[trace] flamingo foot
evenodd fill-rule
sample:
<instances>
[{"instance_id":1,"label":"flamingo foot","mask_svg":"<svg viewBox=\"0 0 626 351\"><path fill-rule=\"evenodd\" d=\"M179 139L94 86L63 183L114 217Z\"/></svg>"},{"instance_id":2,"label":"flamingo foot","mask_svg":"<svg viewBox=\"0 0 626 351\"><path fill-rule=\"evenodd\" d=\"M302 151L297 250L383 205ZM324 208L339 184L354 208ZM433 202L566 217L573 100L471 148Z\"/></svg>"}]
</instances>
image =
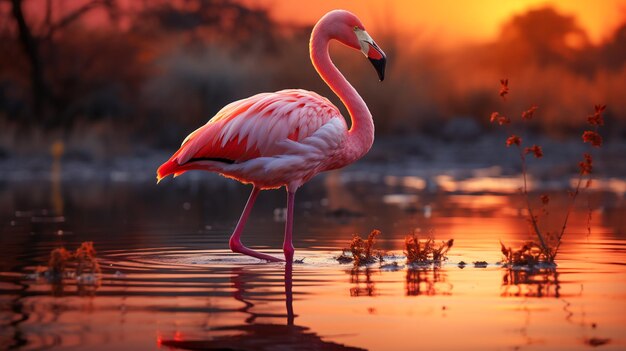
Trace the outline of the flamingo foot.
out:
<instances>
[{"instance_id":1,"label":"flamingo foot","mask_svg":"<svg viewBox=\"0 0 626 351\"><path fill-rule=\"evenodd\" d=\"M270 262L284 262L282 259L266 254L250 249L246 247L240 242L235 242L231 241L229 244L231 250L236 253L240 253L246 255Z\"/></svg>"}]
</instances>

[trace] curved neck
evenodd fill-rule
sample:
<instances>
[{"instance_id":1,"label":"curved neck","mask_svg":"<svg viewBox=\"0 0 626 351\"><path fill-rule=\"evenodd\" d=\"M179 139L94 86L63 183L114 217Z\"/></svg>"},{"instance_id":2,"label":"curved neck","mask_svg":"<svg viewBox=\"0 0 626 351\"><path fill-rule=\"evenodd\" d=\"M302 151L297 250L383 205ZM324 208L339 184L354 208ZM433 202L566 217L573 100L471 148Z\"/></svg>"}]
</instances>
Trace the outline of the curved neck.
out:
<instances>
[{"instance_id":1,"label":"curved neck","mask_svg":"<svg viewBox=\"0 0 626 351\"><path fill-rule=\"evenodd\" d=\"M317 24L313 30L310 42L310 52L311 60L317 72L326 83L340 99L347 109L351 119L351 126L348 132L348 142L346 146L346 153L349 163L363 156L370 148L374 139L374 126L371 113L364 101L352 85L346 79L332 62L329 53L329 43L332 38L324 29L324 27Z\"/></svg>"}]
</instances>

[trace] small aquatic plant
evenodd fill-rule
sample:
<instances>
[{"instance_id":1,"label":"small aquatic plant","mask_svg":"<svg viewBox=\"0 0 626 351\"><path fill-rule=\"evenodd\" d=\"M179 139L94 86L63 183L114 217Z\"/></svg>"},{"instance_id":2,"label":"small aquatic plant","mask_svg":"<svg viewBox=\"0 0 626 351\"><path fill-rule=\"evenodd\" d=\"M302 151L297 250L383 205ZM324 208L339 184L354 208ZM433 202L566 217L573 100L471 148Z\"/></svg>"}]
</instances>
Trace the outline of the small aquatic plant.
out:
<instances>
[{"instance_id":1,"label":"small aquatic plant","mask_svg":"<svg viewBox=\"0 0 626 351\"><path fill-rule=\"evenodd\" d=\"M475 261L473 262L474 268L487 268L489 263L483 260L482 260L480 261Z\"/></svg>"},{"instance_id":2,"label":"small aquatic plant","mask_svg":"<svg viewBox=\"0 0 626 351\"><path fill-rule=\"evenodd\" d=\"M37 276L42 275L50 280L57 281L66 278L76 278L79 283L92 284L96 282L98 276L101 272L96 256L96 252L93 246L93 242L83 242L75 252L71 252L64 248L56 248L51 251L47 269L42 267L38 267L36 272Z\"/></svg>"},{"instance_id":3,"label":"small aquatic plant","mask_svg":"<svg viewBox=\"0 0 626 351\"><path fill-rule=\"evenodd\" d=\"M549 258L546 254L542 247L533 241L529 241L520 248L518 249L513 249L510 247L506 247L501 241L501 251L504 256L505 265L525 266L534 267L538 265L542 262L548 262Z\"/></svg>"},{"instance_id":4,"label":"small aquatic plant","mask_svg":"<svg viewBox=\"0 0 626 351\"><path fill-rule=\"evenodd\" d=\"M424 240L420 240L415 233L405 236L405 253L407 260L407 264L412 265L422 265L439 264L447 259L446 255L453 245L454 240L442 241L438 246L435 242L434 239L430 238Z\"/></svg>"},{"instance_id":5,"label":"small aquatic plant","mask_svg":"<svg viewBox=\"0 0 626 351\"><path fill-rule=\"evenodd\" d=\"M87 242L83 242L79 248L75 251L74 256L74 260L76 263L76 278L80 277L86 274L92 275L101 273L101 270L96 258L96 252L93 246L93 242L89 241Z\"/></svg>"},{"instance_id":6,"label":"small aquatic plant","mask_svg":"<svg viewBox=\"0 0 626 351\"><path fill-rule=\"evenodd\" d=\"M52 278L59 278L63 277L67 265L72 256L72 254L62 247L60 248L56 248L51 251L50 256L48 263L48 267L47 274Z\"/></svg>"},{"instance_id":7,"label":"small aquatic plant","mask_svg":"<svg viewBox=\"0 0 626 351\"><path fill-rule=\"evenodd\" d=\"M348 263L353 262L356 266L360 266L375 263L377 260L382 262L382 254L378 250L374 250L374 245L377 236L381 235L381 231L374 229L365 240L355 233L350 243L350 249L344 249L341 255L335 258L339 263Z\"/></svg>"},{"instance_id":8,"label":"small aquatic plant","mask_svg":"<svg viewBox=\"0 0 626 351\"><path fill-rule=\"evenodd\" d=\"M544 154L543 148L539 145L525 146L521 137L511 132L511 119L497 112L493 112L490 117L490 122L506 128L508 133L505 144L507 148L514 147L519 154L522 170L523 185L520 190L525 200L528 213L528 220L531 230L535 235L538 242L532 241L527 243L519 249L513 249L501 243L502 252L505 256L504 263L509 266L535 266L541 263L551 264L553 265L564 235L575 201L582 189L588 188L591 184L591 175L593 167L593 158L590 152L583 153L583 160L578 163L579 168L578 177L574 190L569 191L570 200L566 212L563 223L559 231L543 231L539 224L540 216L548 214L547 207L550 201L549 196L544 194L540 195L541 207L540 211L536 211L531 204L528 186L527 156L531 155L538 159L542 158ZM593 130L585 130L582 135L582 141L589 144L593 147L601 147L603 140L598 130L600 126L604 126L604 119L602 113L606 110L606 105L595 105L595 112L587 117L587 121ZM521 114L522 123L533 119L539 106L533 105ZM499 96L504 100L509 91L508 80L502 78ZM583 181L586 177L587 180L583 188ZM590 213L588 217L589 223Z\"/></svg>"}]
</instances>

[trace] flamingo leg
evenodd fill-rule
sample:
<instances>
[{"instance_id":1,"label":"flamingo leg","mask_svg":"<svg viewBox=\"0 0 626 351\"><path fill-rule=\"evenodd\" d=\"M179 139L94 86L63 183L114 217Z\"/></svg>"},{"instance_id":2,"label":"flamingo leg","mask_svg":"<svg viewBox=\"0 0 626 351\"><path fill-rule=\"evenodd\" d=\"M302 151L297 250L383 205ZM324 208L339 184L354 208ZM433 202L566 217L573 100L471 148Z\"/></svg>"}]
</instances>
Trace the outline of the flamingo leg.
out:
<instances>
[{"instance_id":1,"label":"flamingo leg","mask_svg":"<svg viewBox=\"0 0 626 351\"><path fill-rule=\"evenodd\" d=\"M287 314L287 326L293 326L295 317L293 307L293 283L292 279L293 267L293 263L288 260L285 264L284 281L285 279L285 298Z\"/></svg>"},{"instance_id":2,"label":"flamingo leg","mask_svg":"<svg viewBox=\"0 0 626 351\"><path fill-rule=\"evenodd\" d=\"M283 247L285 261L290 263L293 262L294 251L295 252L292 240L293 214L294 210L295 194L295 190L288 190L287 213L285 228L285 233Z\"/></svg>"},{"instance_id":3,"label":"flamingo leg","mask_svg":"<svg viewBox=\"0 0 626 351\"><path fill-rule=\"evenodd\" d=\"M255 186L252 191L235 229L229 241L229 247L233 252L240 253L260 259L272 262L281 262L281 259L249 249L242 244L240 239L243 229L256 199L260 191L260 189Z\"/></svg>"}]
</instances>

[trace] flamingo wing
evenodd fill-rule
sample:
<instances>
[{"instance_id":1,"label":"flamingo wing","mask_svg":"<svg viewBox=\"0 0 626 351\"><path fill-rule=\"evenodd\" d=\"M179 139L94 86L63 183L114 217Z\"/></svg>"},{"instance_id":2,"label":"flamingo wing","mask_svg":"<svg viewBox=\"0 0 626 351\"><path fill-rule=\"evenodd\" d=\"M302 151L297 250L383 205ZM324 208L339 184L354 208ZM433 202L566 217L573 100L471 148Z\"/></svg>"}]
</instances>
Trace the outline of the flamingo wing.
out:
<instances>
[{"instance_id":1,"label":"flamingo wing","mask_svg":"<svg viewBox=\"0 0 626 351\"><path fill-rule=\"evenodd\" d=\"M228 104L204 125L187 136L178 151L158 169L157 176L159 180L170 174L178 175L190 169L205 169L206 160L224 164L237 164L263 157L277 156L286 153L284 140L299 142L311 136L323 126L332 121L332 125L340 125L345 132L346 128L345 121L337 108L327 99L313 92L303 90L291 89L270 93L263 93Z\"/></svg>"}]
</instances>

